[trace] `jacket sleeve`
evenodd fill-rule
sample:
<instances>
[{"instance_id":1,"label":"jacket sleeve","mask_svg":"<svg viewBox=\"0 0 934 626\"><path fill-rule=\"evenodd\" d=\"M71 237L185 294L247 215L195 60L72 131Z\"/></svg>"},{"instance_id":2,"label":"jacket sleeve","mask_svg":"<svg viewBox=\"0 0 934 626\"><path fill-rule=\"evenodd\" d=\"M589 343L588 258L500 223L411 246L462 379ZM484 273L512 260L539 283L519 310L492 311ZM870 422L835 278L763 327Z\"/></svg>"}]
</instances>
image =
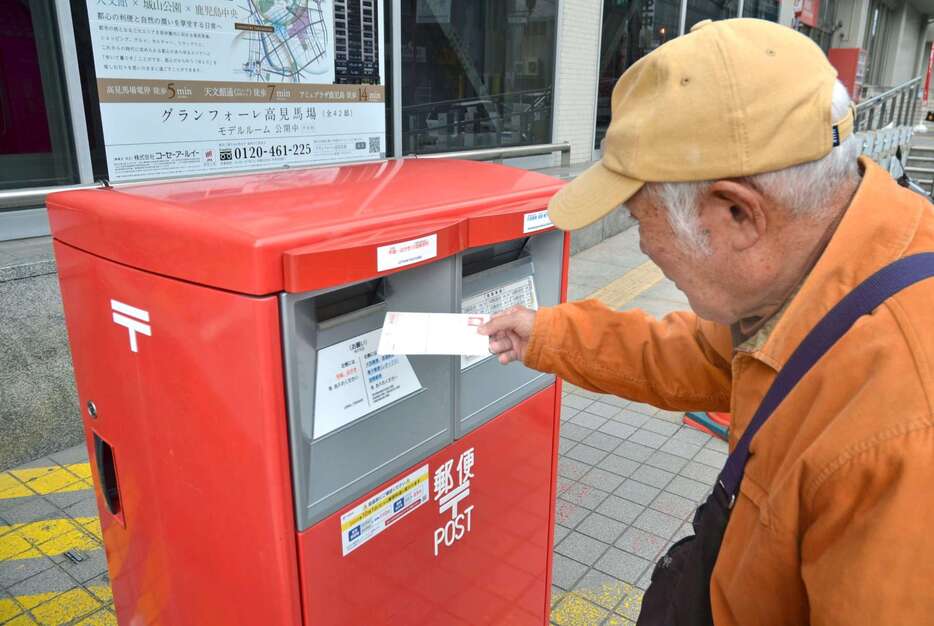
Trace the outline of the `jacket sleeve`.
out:
<instances>
[{"instance_id":1,"label":"jacket sleeve","mask_svg":"<svg viewBox=\"0 0 934 626\"><path fill-rule=\"evenodd\" d=\"M658 320L639 310L616 312L594 299L541 309L537 312L533 333L526 351L525 364L534 369L554 373L573 384L593 391L618 395L631 400L648 403L669 410L730 410L732 341L728 327L700 320L693 313L677 312Z\"/></svg>"},{"instance_id":2,"label":"jacket sleeve","mask_svg":"<svg viewBox=\"0 0 934 626\"><path fill-rule=\"evenodd\" d=\"M856 624L930 624L934 613L934 538L930 526L934 513L934 500L931 496L931 481L934 474L934 428L929 417L913 424L902 424L876 436L883 442L854 449L822 473L830 475L816 491L808 517L813 520L805 531L801 544L802 576L807 591L812 626L850 626Z\"/></svg>"}]
</instances>

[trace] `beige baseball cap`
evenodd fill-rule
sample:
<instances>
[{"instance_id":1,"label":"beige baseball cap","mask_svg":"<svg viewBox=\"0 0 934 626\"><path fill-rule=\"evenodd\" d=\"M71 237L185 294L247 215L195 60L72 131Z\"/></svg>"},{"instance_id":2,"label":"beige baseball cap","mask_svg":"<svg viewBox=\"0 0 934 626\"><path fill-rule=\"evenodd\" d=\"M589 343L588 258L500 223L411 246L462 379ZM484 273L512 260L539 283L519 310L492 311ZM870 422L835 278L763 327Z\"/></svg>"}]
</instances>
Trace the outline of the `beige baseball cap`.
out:
<instances>
[{"instance_id":1,"label":"beige baseball cap","mask_svg":"<svg viewBox=\"0 0 934 626\"><path fill-rule=\"evenodd\" d=\"M820 48L806 36L784 26L756 18L699 22L687 34L666 43L639 60L620 77L611 95L612 117L604 143L602 159L555 195L548 206L551 221L563 230L573 230L597 221L634 195L647 182L679 182L741 177L776 170L821 158L853 132L852 108L842 120L830 120L831 101L837 73Z\"/></svg>"}]
</instances>

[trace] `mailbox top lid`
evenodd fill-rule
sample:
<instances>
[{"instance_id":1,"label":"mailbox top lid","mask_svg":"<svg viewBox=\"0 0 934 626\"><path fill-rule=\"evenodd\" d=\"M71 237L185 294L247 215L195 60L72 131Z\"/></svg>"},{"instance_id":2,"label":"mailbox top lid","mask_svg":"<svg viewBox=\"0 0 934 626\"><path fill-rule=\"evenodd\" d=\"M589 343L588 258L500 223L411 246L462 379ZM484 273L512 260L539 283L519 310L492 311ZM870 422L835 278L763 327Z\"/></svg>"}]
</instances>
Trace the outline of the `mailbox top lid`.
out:
<instances>
[{"instance_id":1,"label":"mailbox top lid","mask_svg":"<svg viewBox=\"0 0 934 626\"><path fill-rule=\"evenodd\" d=\"M463 249L524 236L533 222L541 229L541 211L564 182L546 175L496 164L444 159L401 159L395 160L264 173L61 192L49 195L47 202L52 233L56 240L105 258L140 269L201 284L254 295L325 288L382 275L455 254ZM418 240L426 255L434 245L435 256L393 267L387 247Z\"/></svg>"}]
</instances>

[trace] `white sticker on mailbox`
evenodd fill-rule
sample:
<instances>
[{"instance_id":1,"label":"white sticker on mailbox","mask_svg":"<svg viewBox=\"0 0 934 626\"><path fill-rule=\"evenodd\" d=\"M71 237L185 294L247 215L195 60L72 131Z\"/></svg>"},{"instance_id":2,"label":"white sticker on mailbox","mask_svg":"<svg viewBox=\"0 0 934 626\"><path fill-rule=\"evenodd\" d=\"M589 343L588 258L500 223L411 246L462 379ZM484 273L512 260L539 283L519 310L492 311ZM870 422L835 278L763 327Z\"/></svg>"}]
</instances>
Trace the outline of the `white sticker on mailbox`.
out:
<instances>
[{"instance_id":1,"label":"white sticker on mailbox","mask_svg":"<svg viewBox=\"0 0 934 626\"><path fill-rule=\"evenodd\" d=\"M422 389L421 385L407 357L398 355L377 355L381 330L377 329L318 351L315 397L314 439L323 436L373 411Z\"/></svg>"},{"instance_id":2,"label":"white sticker on mailbox","mask_svg":"<svg viewBox=\"0 0 934 626\"><path fill-rule=\"evenodd\" d=\"M547 209L535 212L524 214L524 219L523 232L526 234L551 227L553 224L549 218Z\"/></svg>"},{"instance_id":3,"label":"white sticker on mailbox","mask_svg":"<svg viewBox=\"0 0 934 626\"><path fill-rule=\"evenodd\" d=\"M514 306L524 306L534 310L538 310L538 304L533 276L528 276L520 280L493 288L462 299L462 312L468 314L495 314L506 310ZM461 370L465 369L476 363L492 357L492 355L485 355L481 356L461 356Z\"/></svg>"},{"instance_id":4,"label":"white sticker on mailbox","mask_svg":"<svg viewBox=\"0 0 934 626\"><path fill-rule=\"evenodd\" d=\"M426 464L385 489L375 494L359 505L341 515L341 532L343 556L347 555L429 500L429 466Z\"/></svg>"},{"instance_id":5,"label":"white sticker on mailbox","mask_svg":"<svg viewBox=\"0 0 934 626\"><path fill-rule=\"evenodd\" d=\"M408 241L401 242L377 248L377 271L381 272L409 265L437 257L437 233L428 236Z\"/></svg>"}]
</instances>

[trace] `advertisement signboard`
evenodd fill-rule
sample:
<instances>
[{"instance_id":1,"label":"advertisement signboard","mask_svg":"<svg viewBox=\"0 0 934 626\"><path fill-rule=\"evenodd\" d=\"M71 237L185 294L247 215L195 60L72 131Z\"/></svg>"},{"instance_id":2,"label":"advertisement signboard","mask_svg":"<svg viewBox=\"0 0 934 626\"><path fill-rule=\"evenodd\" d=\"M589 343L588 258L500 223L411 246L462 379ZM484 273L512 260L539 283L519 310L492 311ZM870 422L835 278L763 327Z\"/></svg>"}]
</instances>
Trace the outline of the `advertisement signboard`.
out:
<instances>
[{"instance_id":1,"label":"advertisement signboard","mask_svg":"<svg viewBox=\"0 0 934 626\"><path fill-rule=\"evenodd\" d=\"M87 0L87 6L109 179L119 181L172 177L385 158L386 152L383 0Z\"/></svg>"}]
</instances>

